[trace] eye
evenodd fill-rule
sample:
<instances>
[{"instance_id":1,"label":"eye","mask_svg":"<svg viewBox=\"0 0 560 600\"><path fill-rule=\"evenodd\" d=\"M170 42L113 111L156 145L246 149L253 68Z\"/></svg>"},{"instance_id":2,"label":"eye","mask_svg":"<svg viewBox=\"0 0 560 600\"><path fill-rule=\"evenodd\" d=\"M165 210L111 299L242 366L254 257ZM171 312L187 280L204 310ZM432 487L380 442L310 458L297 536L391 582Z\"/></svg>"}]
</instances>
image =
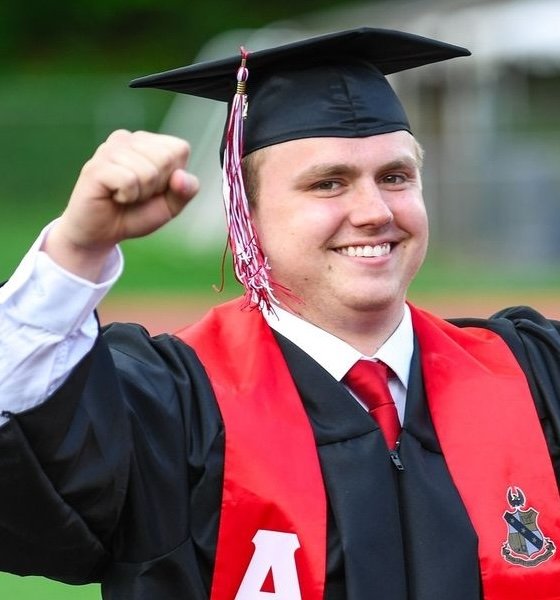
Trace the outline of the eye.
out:
<instances>
[{"instance_id":1,"label":"eye","mask_svg":"<svg viewBox=\"0 0 560 600\"><path fill-rule=\"evenodd\" d=\"M327 192L331 192L339 190L342 184L338 181L334 180L324 180L311 185L312 189L315 190Z\"/></svg>"},{"instance_id":2,"label":"eye","mask_svg":"<svg viewBox=\"0 0 560 600\"><path fill-rule=\"evenodd\" d=\"M390 173L382 177L382 182L389 185L401 185L405 183L408 179L407 175L400 173Z\"/></svg>"}]
</instances>

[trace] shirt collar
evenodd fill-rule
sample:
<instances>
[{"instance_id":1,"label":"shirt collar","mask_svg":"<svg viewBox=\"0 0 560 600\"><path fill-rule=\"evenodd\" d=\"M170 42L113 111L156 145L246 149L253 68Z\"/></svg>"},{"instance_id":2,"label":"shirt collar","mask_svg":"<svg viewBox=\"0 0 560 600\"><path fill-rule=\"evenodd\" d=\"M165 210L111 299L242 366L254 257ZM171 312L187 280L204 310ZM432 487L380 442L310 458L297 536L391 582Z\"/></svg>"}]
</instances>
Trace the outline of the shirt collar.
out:
<instances>
[{"instance_id":1,"label":"shirt collar","mask_svg":"<svg viewBox=\"0 0 560 600\"><path fill-rule=\"evenodd\" d=\"M405 304L403 317L395 331L378 350L374 355L366 357L346 342L324 330L277 306L273 307L275 314L270 314L263 310L263 314L270 327L288 339L309 355L334 377L337 381L341 381L351 367L361 358L373 358L381 360L389 366L406 389L408 385L410 366L413 350L413 332L411 316L409 307Z\"/></svg>"}]
</instances>

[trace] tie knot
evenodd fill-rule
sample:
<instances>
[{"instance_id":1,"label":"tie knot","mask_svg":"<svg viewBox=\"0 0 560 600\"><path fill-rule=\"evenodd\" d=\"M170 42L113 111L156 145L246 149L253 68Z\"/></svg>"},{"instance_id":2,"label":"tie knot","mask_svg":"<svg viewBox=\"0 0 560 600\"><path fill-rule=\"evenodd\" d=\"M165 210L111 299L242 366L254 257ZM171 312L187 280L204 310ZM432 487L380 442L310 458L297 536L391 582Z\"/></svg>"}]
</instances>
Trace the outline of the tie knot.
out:
<instances>
[{"instance_id":1,"label":"tie knot","mask_svg":"<svg viewBox=\"0 0 560 600\"><path fill-rule=\"evenodd\" d=\"M384 363L380 361L374 361L361 359L350 369L345 377L345 382L352 391L367 405L370 410L382 405L388 402L393 403L388 386L388 380L390 372L390 368Z\"/></svg>"}]
</instances>

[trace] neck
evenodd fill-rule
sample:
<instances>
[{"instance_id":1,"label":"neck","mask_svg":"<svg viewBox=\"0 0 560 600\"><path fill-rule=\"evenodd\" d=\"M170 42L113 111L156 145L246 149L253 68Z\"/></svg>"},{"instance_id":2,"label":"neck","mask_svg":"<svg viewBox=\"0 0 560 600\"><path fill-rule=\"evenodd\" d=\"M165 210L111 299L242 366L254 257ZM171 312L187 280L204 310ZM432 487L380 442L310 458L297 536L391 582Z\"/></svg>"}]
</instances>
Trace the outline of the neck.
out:
<instances>
[{"instance_id":1,"label":"neck","mask_svg":"<svg viewBox=\"0 0 560 600\"><path fill-rule=\"evenodd\" d=\"M373 311L348 311L352 314L340 315L332 315L314 311L305 306L288 303L282 303L282 307L286 310L341 339L366 356L371 356L380 348L396 329L403 318L404 308L403 304Z\"/></svg>"}]
</instances>

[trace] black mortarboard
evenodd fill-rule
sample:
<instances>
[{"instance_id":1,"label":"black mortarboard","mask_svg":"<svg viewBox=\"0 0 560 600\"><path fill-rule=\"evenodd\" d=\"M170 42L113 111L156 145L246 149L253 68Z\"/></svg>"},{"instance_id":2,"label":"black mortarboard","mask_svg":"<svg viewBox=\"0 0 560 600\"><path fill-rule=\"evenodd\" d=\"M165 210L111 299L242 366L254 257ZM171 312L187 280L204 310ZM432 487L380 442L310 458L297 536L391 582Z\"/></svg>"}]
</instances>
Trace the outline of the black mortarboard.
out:
<instances>
[{"instance_id":1,"label":"black mortarboard","mask_svg":"<svg viewBox=\"0 0 560 600\"><path fill-rule=\"evenodd\" d=\"M247 92L249 107L244 126L243 152L247 154L259 148L289 140L308 137L361 137L410 128L404 109L384 75L470 54L468 50L454 45L403 32L364 27L320 36L249 54L247 62L248 71ZM222 60L196 64L140 78L131 82L131 86L157 88L231 103L236 89L236 74L241 60L238 55Z\"/></svg>"},{"instance_id":2,"label":"black mortarboard","mask_svg":"<svg viewBox=\"0 0 560 600\"><path fill-rule=\"evenodd\" d=\"M262 251L253 225L242 176L241 157L263 147L296 139L314 137L362 137L410 129L404 109L384 75L470 54L467 49L411 34L383 29L361 28L321 36L248 54L242 49L243 60L238 56L216 61L196 64L134 80L130 86L156 88L228 102L229 114L222 145L224 184L224 199L235 273L248 292L248 300L255 305L270 309L274 300L273 286L268 277L268 262Z\"/></svg>"}]
</instances>

